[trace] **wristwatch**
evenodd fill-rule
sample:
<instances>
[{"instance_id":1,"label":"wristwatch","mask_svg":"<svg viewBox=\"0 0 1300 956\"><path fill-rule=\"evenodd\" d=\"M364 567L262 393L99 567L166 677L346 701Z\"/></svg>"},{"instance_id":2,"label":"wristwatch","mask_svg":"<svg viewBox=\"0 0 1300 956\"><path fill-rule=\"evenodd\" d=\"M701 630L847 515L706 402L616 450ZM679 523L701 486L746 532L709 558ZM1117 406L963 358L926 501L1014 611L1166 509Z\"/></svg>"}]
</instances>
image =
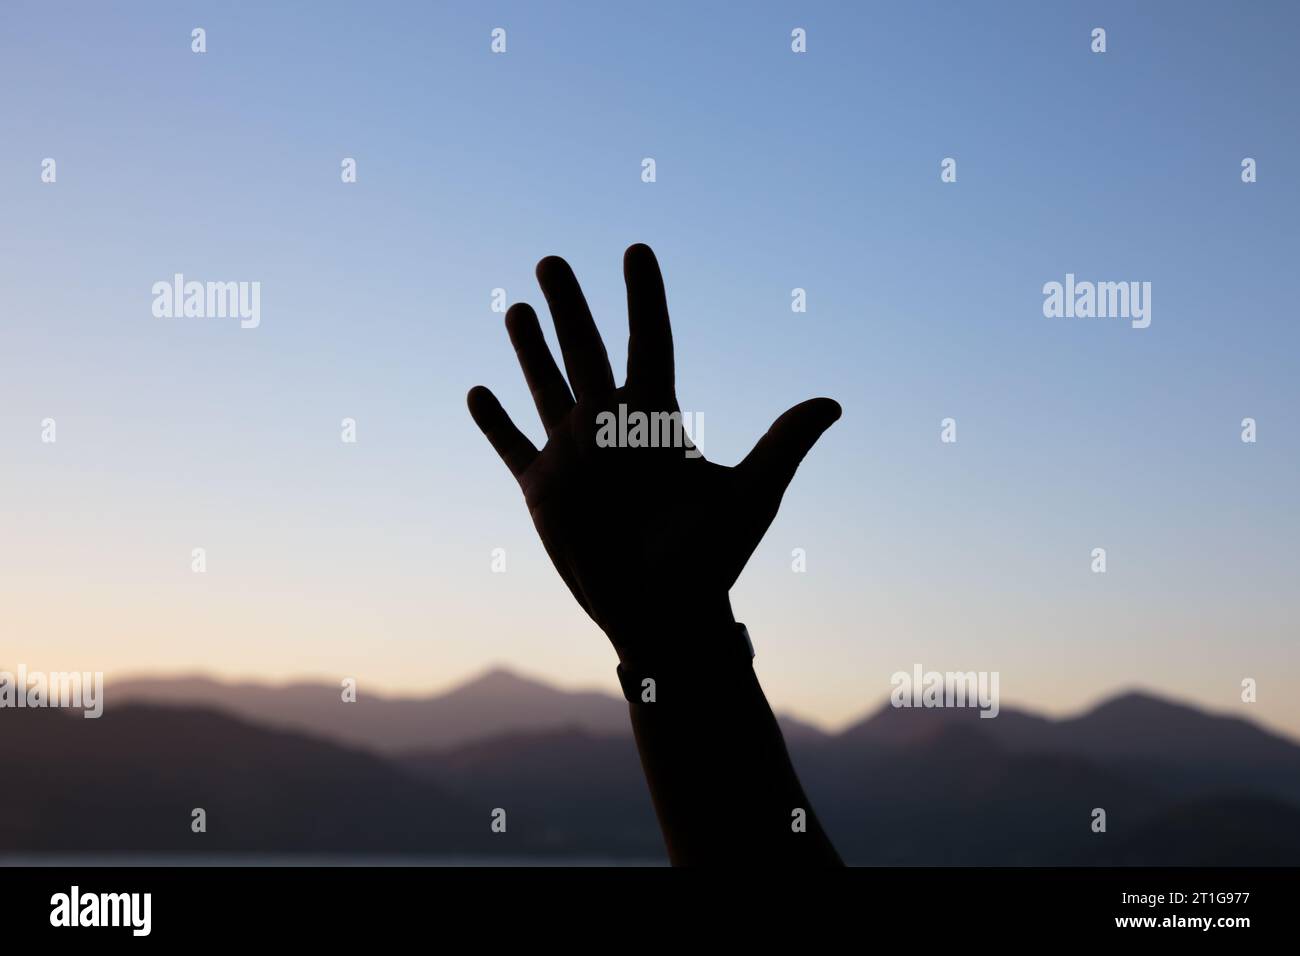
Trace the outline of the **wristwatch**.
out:
<instances>
[{"instance_id":1,"label":"wristwatch","mask_svg":"<svg viewBox=\"0 0 1300 956\"><path fill-rule=\"evenodd\" d=\"M711 648L709 652L696 658L683 657L672 660L647 661L625 660L617 666L617 674L625 699L632 703L650 703L658 700L661 684L668 695L667 699L678 699L675 691L684 686L703 688L719 678L728 676L743 666L752 666L755 652L748 630L743 623L737 622L734 626L734 633L724 642L725 646ZM651 700L644 699L648 689L644 682L648 679L653 680Z\"/></svg>"}]
</instances>

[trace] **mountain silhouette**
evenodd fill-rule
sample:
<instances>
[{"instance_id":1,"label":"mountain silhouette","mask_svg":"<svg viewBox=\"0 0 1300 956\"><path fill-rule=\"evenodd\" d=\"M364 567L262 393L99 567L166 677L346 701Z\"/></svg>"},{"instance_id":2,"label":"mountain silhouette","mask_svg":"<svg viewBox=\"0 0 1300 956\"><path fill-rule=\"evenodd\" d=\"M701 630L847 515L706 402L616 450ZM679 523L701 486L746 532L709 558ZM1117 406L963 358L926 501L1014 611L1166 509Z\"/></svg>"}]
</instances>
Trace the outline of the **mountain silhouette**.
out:
<instances>
[{"instance_id":1,"label":"mountain silhouette","mask_svg":"<svg viewBox=\"0 0 1300 956\"><path fill-rule=\"evenodd\" d=\"M1101 846L1089 862L1111 865L1140 865L1153 857L1170 866L1294 866L1300 858L1300 815L1294 806L1267 798L1242 795L1181 803L1157 814L1141 828L1114 843Z\"/></svg>"},{"instance_id":2,"label":"mountain silhouette","mask_svg":"<svg viewBox=\"0 0 1300 956\"><path fill-rule=\"evenodd\" d=\"M498 668L449 693L427 698L366 698L345 705L327 684L300 684L279 688L189 679L111 685L98 721L45 710L0 711L7 766L30 768L25 785L0 788L0 851L422 853L662 860L663 849L622 701L608 694L563 692ZM1238 717L1212 714L1144 692L1113 696L1079 715L1056 720L1009 708L986 720L973 709L880 708L836 735L789 722L790 754L827 830L850 863L875 865L1300 864L1300 745ZM498 806L509 811L509 837L489 833L489 812ZM190 810L208 811L208 833L190 833ZM153 695L187 703L122 703ZM317 722L309 731L284 729L288 721ZM1105 810L1106 832L1092 828L1097 809ZM247 715L257 709L270 715L265 723Z\"/></svg>"},{"instance_id":3,"label":"mountain silhouette","mask_svg":"<svg viewBox=\"0 0 1300 956\"><path fill-rule=\"evenodd\" d=\"M508 799L513 819L530 832L536 832L544 845L587 853L650 859L662 857L663 845L641 769L637 748L630 734L596 735L580 728L566 728L531 734L511 734L442 751L411 753L402 758L403 766L474 802Z\"/></svg>"},{"instance_id":4,"label":"mountain silhouette","mask_svg":"<svg viewBox=\"0 0 1300 956\"><path fill-rule=\"evenodd\" d=\"M117 707L92 720L54 710L7 710L0 714L7 765L27 770L25 779L0 788L0 849L4 852L190 852L476 853L505 848L489 843L489 808L462 803L431 784L374 755L301 734L259 727L216 711L135 704ZM206 811L206 833L191 829L195 807Z\"/></svg>"},{"instance_id":5,"label":"mountain silhouette","mask_svg":"<svg viewBox=\"0 0 1300 956\"><path fill-rule=\"evenodd\" d=\"M840 742L888 747L914 744L956 726L969 726L1010 754L1046 753L1084 758L1193 795L1256 789L1300 805L1300 764L1297 743L1239 717L1214 714L1143 691L1130 691L1111 697L1079 716L1054 720L1004 707L995 719L980 718L975 710L957 708L897 709L886 704L869 717L849 727L838 738Z\"/></svg>"},{"instance_id":6,"label":"mountain silhouette","mask_svg":"<svg viewBox=\"0 0 1300 956\"><path fill-rule=\"evenodd\" d=\"M446 693L424 697L401 697L369 693L362 682L355 703L342 703L340 687L321 683L267 684L223 682L200 676L183 678L137 678L108 684L105 700L198 705L216 708L271 726L297 729L389 754L411 749L448 747L519 730L573 725L597 733L627 732L627 705L622 699L601 692L563 691L539 681L524 678L505 668L494 668Z\"/></svg>"},{"instance_id":7,"label":"mountain silhouette","mask_svg":"<svg viewBox=\"0 0 1300 956\"><path fill-rule=\"evenodd\" d=\"M453 747L502 734L575 727L597 734L629 734L627 704L621 697L598 691L566 691L498 666L442 694L419 697L403 697L369 693L362 683L354 703L343 704L340 686L303 682L282 685L219 681L205 676L127 679L109 682L105 698L117 702L147 702L216 708L270 726L295 729L385 753ZM816 741L828 735L811 724L783 715L779 719L788 740Z\"/></svg>"}]
</instances>

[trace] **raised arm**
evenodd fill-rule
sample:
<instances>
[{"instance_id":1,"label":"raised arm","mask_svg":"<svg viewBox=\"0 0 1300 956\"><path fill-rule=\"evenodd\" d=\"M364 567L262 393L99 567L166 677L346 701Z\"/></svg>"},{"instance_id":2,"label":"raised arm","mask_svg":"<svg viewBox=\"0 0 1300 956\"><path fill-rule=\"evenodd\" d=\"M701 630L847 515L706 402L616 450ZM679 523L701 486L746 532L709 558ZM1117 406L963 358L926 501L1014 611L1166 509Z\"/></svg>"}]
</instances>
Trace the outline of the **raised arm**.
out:
<instances>
[{"instance_id":1,"label":"raised arm","mask_svg":"<svg viewBox=\"0 0 1300 956\"><path fill-rule=\"evenodd\" d=\"M548 437L541 451L516 427L491 392L479 385L468 393L469 412L519 482L542 543L570 591L614 645L641 758L671 859L676 864L776 862L840 863L816 819L791 766L781 734L751 666L747 637L732 615L728 592L772 521L800 460L841 413L837 402L819 397L783 413L745 459L734 468L713 464L686 438L675 392L672 337L662 279L656 259L647 245L633 245L624 256L630 332L626 384L617 388L605 349L575 276L564 259L547 257L536 272L553 318L568 380L557 366L530 305L512 305L505 323Z\"/></svg>"}]
</instances>

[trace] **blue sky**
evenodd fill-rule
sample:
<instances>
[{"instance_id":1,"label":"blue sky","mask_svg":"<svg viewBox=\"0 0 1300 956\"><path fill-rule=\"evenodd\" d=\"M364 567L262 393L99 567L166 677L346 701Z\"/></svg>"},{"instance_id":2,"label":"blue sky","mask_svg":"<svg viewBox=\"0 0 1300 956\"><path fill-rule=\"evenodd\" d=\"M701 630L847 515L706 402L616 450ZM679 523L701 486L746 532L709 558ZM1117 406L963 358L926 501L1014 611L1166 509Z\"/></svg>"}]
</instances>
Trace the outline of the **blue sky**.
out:
<instances>
[{"instance_id":1,"label":"blue sky","mask_svg":"<svg viewBox=\"0 0 1300 956\"><path fill-rule=\"evenodd\" d=\"M382 3L6 4L0 41L0 274L9 307L0 335L0 572L5 658L34 668L359 678L362 688L424 692L498 662L566 684L615 687L612 654L549 567L513 482L463 410L466 389L486 383L536 440L542 436L490 292L541 305L531 268L545 254L565 255L583 283L617 370L627 343L620 254L634 240L652 244L666 273L682 407L705 417L704 453L733 464L785 407L815 394L838 398L846 413L803 465L776 521L732 595L758 646L758 668L775 704L835 725L884 700L896 669L999 670L1005 702L1067 712L1120 688L1143 686L1300 732L1300 702L1283 699L1296 681L1297 404L1295 294L1297 8L1285 3L828 4ZM151 284L179 272L193 279L261 281L262 327L151 316ZM1070 272L1082 279L1152 282L1152 325L1042 316L1042 286ZM1257 705L1238 701L1243 676L1261 682ZM358 444L339 442L341 418L358 420ZM209 573L191 574L190 550L208 549ZM340 183L341 158L357 158L358 183ZM939 443L942 418L957 419L958 443ZM1092 548L1108 549L1108 573L1090 573ZM58 444L39 442L44 417L58 421ZM808 30L808 53L790 52L792 28ZM1245 416L1259 421L1258 443L1239 441ZM507 53L489 52L492 28L507 29ZM942 158L957 159L957 183L939 182ZM190 53L193 27L206 28L208 53ZM58 183L39 182L44 157L57 159ZM790 312L792 288L807 289L808 312ZM1089 52L1095 26L1107 29L1108 52ZM1259 182L1240 182L1246 156L1258 160ZM508 573L490 573L495 547L507 549ZM794 547L807 551L808 573L790 572ZM642 158L656 159L657 182L640 181Z\"/></svg>"}]
</instances>

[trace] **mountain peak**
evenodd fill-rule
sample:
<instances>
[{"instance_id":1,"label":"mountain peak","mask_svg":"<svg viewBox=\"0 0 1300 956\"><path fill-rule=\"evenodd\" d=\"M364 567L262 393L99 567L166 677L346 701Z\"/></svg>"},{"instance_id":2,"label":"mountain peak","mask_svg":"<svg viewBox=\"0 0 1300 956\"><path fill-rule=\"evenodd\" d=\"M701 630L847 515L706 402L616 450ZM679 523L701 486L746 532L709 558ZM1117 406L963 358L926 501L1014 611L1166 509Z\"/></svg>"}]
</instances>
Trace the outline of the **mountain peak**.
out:
<instances>
[{"instance_id":1,"label":"mountain peak","mask_svg":"<svg viewBox=\"0 0 1300 956\"><path fill-rule=\"evenodd\" d=\"M476 681L483 682L511 682L520 681L529 682L525 679L518 672L504 665L493 665L484 670L477 678L473 678L470 682Z\"/></svg>"},{"instance_id":2,"label":"mountain peak","mask_svg":"<svg viewBox=\"0 0 1300 956\"><path fill-rule=\"evenodd\" d=\"M449 693L454 694L507 694L544 689L556 694L564 693L539 681L522 676L517 672L503 665L494 665L476 676L454 687Z\"/></svg>"},{"instance_id":3,"label":"mountain peak","mask_svg":"<svg viewBox=\"0 0 1300 956\"><path fill-rule=\"evenodd\" d=\"M1153 725L1170 726L1200 725L1224 719L1240 719L1235 715L1210 713L1198 707L1163 696L1154 692L1135 687L1104 699L1073 720L1086 721L1101 725L1125 724L1134 728Z\"/></svg>"}]
</instances>

